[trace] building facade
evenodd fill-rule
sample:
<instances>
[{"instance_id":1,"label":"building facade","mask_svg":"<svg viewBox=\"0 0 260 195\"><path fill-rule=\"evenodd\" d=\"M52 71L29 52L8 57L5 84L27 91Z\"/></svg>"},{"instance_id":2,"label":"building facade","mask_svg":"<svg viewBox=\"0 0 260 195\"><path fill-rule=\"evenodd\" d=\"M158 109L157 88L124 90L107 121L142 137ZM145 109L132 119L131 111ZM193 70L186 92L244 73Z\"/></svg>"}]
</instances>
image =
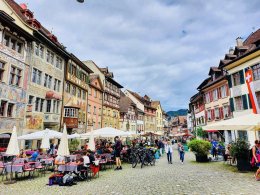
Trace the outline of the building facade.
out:
<instances>
[{"instance_id":1,"label":"building facade","mask_svg":"<svg viewBox=\"0 0 260 195\"><path fill-rule=\"evenodd\" d=\"M92 126L94 130L102 127L102 123L103 103L103 87L102 82L98 74L91 74L90 77L90 84L88 96L88 124L93 124L88 126L88 130L92 130L91 129Z\"/></svg>"},{"instance_id":2,"label":"building facade","mask_svg":"<svg viewBox=\"0 0 260 195\"><path fill-rule=\"evenodd\" d=\"M260 29L259 29L253 33L244 41L240 38L237 38L237 44L233 52L234 58L232 59L226 59L225 55L225 63L222 64L223 68L228 71L228 81L231 94L230 97L230 107L234 117L244 116L253 113L249 96L249 92L245 80L247 79L245 73L246 69L251 69L253 72L253 85L255 89L257 104L260 105L260 59ZM249 141L251 145L254 145L254 140L260 137L259 132L256 138L254 131L246 131L237 129L239 130L233 132L232 139L239 138L245 139Z\"/></svg>"},{"instance_id":3,"label":"building facade","mask_svg":"<svg viewBox=\"0 0 260 195\"><path fill-rule=\"evenodd\" d=\"M29 49L29 45L33 42L33 37L19 26L17 20L20 18L16 17L12 18L8 14L11 10L2 0L0 3L1 8L5 8L0 13L0 147L7 147L13 127L16 126L17 128L18 135L21 135L25 126L25 122L24 120L26 112L27 95L28 87L28 76L30 67L26 60L27 53Z\"/></svg>"},{"instance_id":4,"label":"building facade","mask_svg":"<svg viewBox=\"0 0 260 195\"><path fill-rule=\"evenodd\" d=\"M137 132L137 121L138 113L137 108L134 102L122 92L121 91L120 103L119 101L120 111L120 130L129 131L134 133L135 135Z\"/></svg>"},{"instance_id":5,"label":"building facade","mask_svg":"<svg viewBox=\"0 0 260 195\"><path fill-rule=\"evenodd\" d=\"M61 123L66 123L67 128L69 133L85 133L87 130L87 106L88 98L87 93L88 95L89 81L89 74L93 72L83 63L75 56L71 53L65 72L64 90L63 101L63 122Z\"/></svg>"},{"instance_id":6,"label":"building facade","mask_svg":"<svg viewBox=\"0 0 260 195\"><path fill-rule=\"evenodd\" d=\"M163 129L163 110L161 106L160 101L152 101L152 107L156 109L156 133L159 134L163 135L164 134Z\"/></svg>"}]
</instances>

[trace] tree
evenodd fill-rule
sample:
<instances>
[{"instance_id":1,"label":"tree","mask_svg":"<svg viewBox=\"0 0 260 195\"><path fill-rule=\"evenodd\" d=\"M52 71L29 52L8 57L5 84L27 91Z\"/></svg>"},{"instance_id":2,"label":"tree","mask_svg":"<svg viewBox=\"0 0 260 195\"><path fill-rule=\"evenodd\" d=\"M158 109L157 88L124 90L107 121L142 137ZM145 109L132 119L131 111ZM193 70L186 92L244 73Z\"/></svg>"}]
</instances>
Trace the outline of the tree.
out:
<instances>
[{"instance_id":1,"label":"tree","mask_svg":"<svg viewBox=\"0 0 260 195\"><path fill-rule=\"evenodd\" d=\"M203 138L206 138L207 136L207 132L202 129L202 127L197 127L196 132L196 136Z\"/></svg>"}]
</instances>

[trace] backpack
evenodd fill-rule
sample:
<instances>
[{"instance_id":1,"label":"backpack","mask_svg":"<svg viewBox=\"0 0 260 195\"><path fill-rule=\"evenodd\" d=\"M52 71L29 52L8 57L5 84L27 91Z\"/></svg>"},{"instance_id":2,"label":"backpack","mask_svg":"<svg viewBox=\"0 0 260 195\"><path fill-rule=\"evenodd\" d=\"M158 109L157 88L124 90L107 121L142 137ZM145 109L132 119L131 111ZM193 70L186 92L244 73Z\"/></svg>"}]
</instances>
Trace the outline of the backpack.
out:
<instances>
[{"instance_id":1,"label":"backpack","mask_svg":"<svg viewBox=\"0 0 260 195\"><path fill-rule=\"evenodd\" d=\"M69 174L67 174L63 176L62 181L62 182L58 184L61 186L71 186L75 184L73 176Z\"/></svg>"}]
</instances>

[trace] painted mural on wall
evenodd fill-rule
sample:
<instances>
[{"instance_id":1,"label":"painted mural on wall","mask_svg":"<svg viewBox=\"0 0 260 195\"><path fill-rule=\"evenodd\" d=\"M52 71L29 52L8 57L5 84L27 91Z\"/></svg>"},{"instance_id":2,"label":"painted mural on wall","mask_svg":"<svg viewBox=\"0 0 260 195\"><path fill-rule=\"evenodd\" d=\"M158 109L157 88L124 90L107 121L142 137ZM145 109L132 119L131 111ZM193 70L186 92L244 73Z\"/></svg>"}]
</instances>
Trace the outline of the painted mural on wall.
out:
<instances>
[{"instance_id":1,"label":"painted mural on wall","mask_svg":"<svg viewBox=\"0 0 260 195\"><path fill-rule=\"evenodd\" d=\"M11 133L14 126L16 126L18 133L21 134L18 132L22 131L23 127L23 119L16 120L7 118L0 118L0 133L5 133L9 132Z\"/></svg>"},{"instance_id":2,"label":"painted mural on wall","mask_svg":"<svg viewBox=\"0 0 260 195\"><path fill-rule=\"evenodd\" d=\"M32 116L26 117L26 129L43 129L43 117L40 115L34 115Z\"/></svg>"},{"instance_id":3,"label":"painted mural on wall","mask_svg":"<svg viewBox=\"0 0 260 195\"><path fill-rule=\"evenodd\" d=\"M15 87L11 86L8 86L2 83L0 83L0 97L6 99L8 99L15 102L26 103L26 91L20 88Z\"/></svg>"}]
</instances>

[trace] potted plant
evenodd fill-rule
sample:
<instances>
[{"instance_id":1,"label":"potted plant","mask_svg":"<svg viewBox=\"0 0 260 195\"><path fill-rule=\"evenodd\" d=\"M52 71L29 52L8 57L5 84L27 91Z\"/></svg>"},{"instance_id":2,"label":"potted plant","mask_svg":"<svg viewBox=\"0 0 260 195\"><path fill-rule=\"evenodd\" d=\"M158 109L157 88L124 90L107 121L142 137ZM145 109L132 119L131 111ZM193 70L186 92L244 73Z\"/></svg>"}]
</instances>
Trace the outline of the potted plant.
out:
<instances>
[{"instance_id":1,"label":"potted plant","mask_svg":"<svg viewBox=\"0 0 260 195\"><path fill-rule=\"evenodd\" d=\"M193 139L195 140L190 141L188 145L192 152L194 152L194 153L196 157L196 161L199 162L207 162L209 161L208 158L209 151L211 147L210 141L209 143L208 141Z\"/></svg>"},{"instance_id":2,"label":"potted plant","mask_svg":"<svg viewBox=\"0 0 260 195\"><path fill-rule=\"evenodd\" d=\"M235 142L231 143L231 156L235 157L237 160L237 167L239 171L249 171L250 169L250 151L249 153L250 148L250 144L246 141L242 139L239 139Z\"/></svg>"}]
</instances>

